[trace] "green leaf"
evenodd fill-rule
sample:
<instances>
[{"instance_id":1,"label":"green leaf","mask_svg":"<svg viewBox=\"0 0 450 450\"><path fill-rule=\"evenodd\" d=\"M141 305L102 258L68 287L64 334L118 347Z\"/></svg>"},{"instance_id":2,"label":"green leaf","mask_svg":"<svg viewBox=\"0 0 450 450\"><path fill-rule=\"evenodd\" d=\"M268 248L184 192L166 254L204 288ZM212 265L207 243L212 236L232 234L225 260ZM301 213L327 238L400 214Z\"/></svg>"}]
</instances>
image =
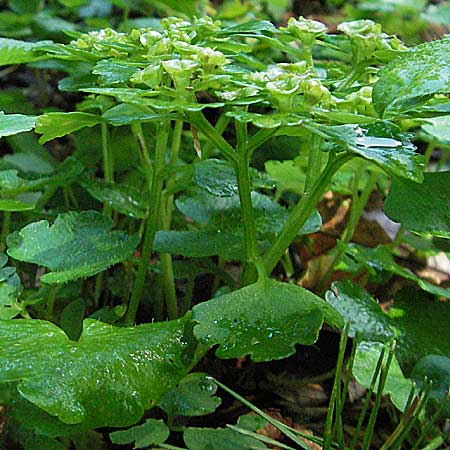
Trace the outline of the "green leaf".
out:
<instances>
[{"instance_id":1,"label":"green leaf","mask_svg":"<svg viewBox=\"0 0 450 450\"><path fill-rule=\"evenodd\" d=\"M48 283L59 283L93 275L106 269L110 266L131 257L139 241L139 236L130 236L121 231L111 231L112 223L111 219L95 211L85 211L83 212L69 212L58 216L52 226L45 220L32 223L9 235L7 239L8 249L8 254L12 257L19 260L34 263L49 268L52 272L42 276L41 281Z\"/></svg>"},{"instance_id":2,"label":"green leaf","mask_svg":"<svg viewBox=\"0 0 450 450\"><path fill-rule=\"evenodd\" d=\"M350 322L350 329L349 336L354 338L357 333L360 339L381 342L388 342L396 336L396 330L392 325L390 317L385 314L378 303L360 286L349 281L334 282L330 289L326 294L326 300L331 305L339 312L346 322Z\"/></svg>"},{"instance_id":3,"label":"green leaf","mask_svg":"<svg viewBox=\"0 0 450 450\"><path fill-rule=\"evenodd\" d=\"M388 217L396 222L400 222L410 230L417 232L450 239L450 211L449 207L450 197L450 171L443 172L425 173L423 182L420 184L404 179L394 178L384 205L384 210Z\"/></svg>"},{"instance_id":4,"label":"green leaf","mask_svg":"<svg viewBox=\"0 0 450 450\"><path fill-rule=\"evenodd\" d=\"M324 301L309 291L298 286L267 279L195 306L193 310L193 317L198 323L194 330L196 337L209 346L220 344L215 354L220 358L237 358L249 354L254 361L266 361L285 358L295 352L295 344L311 345L315 342L324 320L329 324L338 328L342 326L342 319L338 312Z\"/></svg>"},{"instance_id":5,"label":"green leaf","mask_svg":"<svg viewBox=\"0 0 450 450\"><path fill-rule=\"evenodd\" d=\"M190 196L183 195L176 200L176 206L181 212L203 226L207 230L234 233L242 229L242 218L239 197L237 194L227 197L218 197L210 194L204 191L196 190ZM257 230L260 235L273 234L278 233L289 216L289 211L277 203L271 198L257 192L252 192L252 202L254 210ZM321 225L321 217L316 210L308 220L298 234L308 234L317 231Z\"/></svg>"},{"instance_id":6,"label":"green leaf","mask_svg":"<svg viewBox=\"0 0 450 450\"><path fill-rule=\"evenodd\" d=\"M21 201L16 200L4 199L0 199L0 211L5 211L16 212L32 210L35 208L35 205L30 203L26 203Z\"/></svg>"},{"instance_id":7,"label":"green leaf","mask_svg":"<svg viewBox=\"0 0 450 450\"><path fill-rule=\"evenodd\" d=\"M141 123L151 122L163 119L168 119L172 117L168 114L153 113L148 107L131 104L122 103L107 110L102 116L105 120L112 125L117 126L128 125L135 122L143 122Z\"/></svg>"},{"instance_id":8,"label":"green leaf","mask_svg":"<svg viewBox=\"0 0 450 450\"><path fill-rule=\"evenodd\" d=\"M450 145L450 115L443 116L427 119L426 124L422 125L422 129L443 144Z\"/></svg>"},{"instance_id":9,"label":"green leaf","mask_svg":"<svg viewBox=\"0 0 450 450\"><path fill-rule=\"evenodd\" d=\"M58 137L61 137L79 130L86 127L92 127L102 122L102 118L100 116L92 114L80 112L73 112L63 113L55 112L45 114L38 117L36 123L36 132L42 135L38 142L42 144Z\"/></svg>"},{"instance_id":10,"label":"green leaf","mask_svg":"<svg viewBox=\"0 0 450 450\"><path fill-rule=\"evenodd\" d=\"M112 59L108 60L102 60L97 63L92 71L95 75L100 75L102 79L102 83L108 84L125 83L131 78L134 73L138 71L139 67L136 67L129 64L116 62Z\"/></svg>"},{"instance_id":11,"label":"green leaf","mask_svg":"<svg viewBox=\"0 0 450 450\"><path fill-rule=\"evenodd\" d=\"M0 321L0 382L17 382L17 390L26 399L67 424L83 423L86 427L93 428L106 426L123 427L134 424L141 418L144 411L154 406L164 394L184 377L192 365L196 344L192 336L191 322L186 319L167 322L146 324L131 328L116 327L90 319L85 320L83 332L78 342L70 341L63 331L51 322L36 320Z\"/></svg>"},{"instance_id":12,"label":"green leaf","mask_svg":"<svg viewBox=\"0 0 450 450\"><path fill-rule=\"evenodd\" d=\"M38 55L35 51L44 47L51 42L50 41L32 42L27 42L5 38L0 38L0 66L14 64L26 63L36 61L46 57Z\"/></svg>"},{"instance_id":13,"label":"green leaf","mask_svg":"<svg viewBox=\"0 0 450 450\"><path fill-rule=\"evenodd\" d=\"M147 203L139 191L133 187L116 183L107 183L97 179L81 181L82 187L86 189L92 197L107 205L117 212L136 218L142 219L146 217L147 211Z\"/></svg>"},{"instance_id":14,"label":"green leaf","mask_svg":"<svg viewBox=\"0 0 450 450\"><path fill-rule=\"evenodd\" d=\"M430 397L432 399L436 399L441 405L445 398L450 385L450 358L446 356L432 355L428 355L418 361L411 373L411 378L420 386L423 384L425 377L433 382ZM447 398L447 402L442 413L442 417L450 418L450 402Z\"/></svg>"},{"instance_id":15,"label":"green leaf","mask_svg":"<svg viewBox=\"0 0 450 450\"><path fill-rule=\"evenodd\" d=\"M416 291L412 289L405 289L398 292L394 299L394 305L389 312L392 318L392 322L401 334L397 351L399 360L407 367L411 367L422 357L433 354L435 355L446 356L450 355L450 329L448 325L450 322L450 304L447 302L438 301L430 299L424 292Z\"/></svg>"},{"instance_id":16,"label":"green leaf","mask_svg":"<svg viewBox=\"0 0 450 450\"><path fill-rule=\"evenodd\" d=\"M50 176L31 179L24 178L20 176L18 171L13 169L9 170L0 171L0 187L1 191L9 196L20 193L30 191L36 191L51 186L67 186L84 171L84 166L76 159L72 157L68 157L57 169L54 174Z\"/></svg>"},{"instance_id":17,"label":"green leaf","mask_svg":"<svg viewBox=\"0 0 450 450\"><path fill-rule=\"evenodd\" d=\"M0 320L5 320L13 318L22 312L23 308L18 302L18 300L21 290L21 282L15 268L9 266L5 267L8 257L4 254L0 252Z\"/></svg>"},{"instance_id":18,"label":"green leaf","mask_svg":"<svg viewBox=\"0 0 450 450\"><path fill-rule=\"evenodd\" d=\"M245 450L262 448L263 449L267 448L262 442L250 436L246 436L236 431L226 428L188 428L184 430L183 438L189 450Z\"/></svg>"},{"instance_id":19,"label":"green leaf","mask_svg":"<svg viewBox=\"0 0 450 450\"><path fill-rule=\"evenodd\" d=\"M220 34L252 34L266 32L275 32L277 31L273 24L269 21L265 20L252 20L254 21L249 21L242 24L234 25L221 30Z\"/></svg>"},{"instance_id":20,"label":"green leaf","mask_svg":"<svg viewBox=\"0 0 450 450\"><path fill-rule=\"evenodd\" d=\"M446 93L450 91L450 68L448 62L448 56L450 52L450 39L446 37L440 40L429 42L416 46L395 59L377 73L378 80L373 89L373 104L380 116L386 117L393 116L412 109L424 103L433 95L437 93Z\"/></svg>"},{"instance_id":21,"label":"green leaf","mask_svg":"<svg viewBox=\"0 0 450 450\"><path fill-rule=\"evenodd\" d=\"M221 399L215 396L217 390L217 386L214 382L208 375L201 373L193 373L188 375L175 387L170 390L159 402L158 406L166 412L169 417L184 416L200 416L212 413L221 403Z\"/></svg>"},{"instance_id":22,"label":"green leaf","mask_svg":"<svg viewBox=\"0 0 450 450\"><path fill-rule=\"evenodd\" d=\"M275 180L278 189L280 193L287 191L293 192L299 195L303 195L304 191L304 186L306 178L306 173L304 169L293 160L286 160L282 161L270 160L265 163L265 169L271 178Z\"/></svg>"},{"instance_id":23,"label":"green leaf","mask_svg":"<svg viewBox=\"0 0 450 450\"><path fill-rule=\"evenodd\" d=\"M229 197L238 194L238 185L235 172L231 164L226 161L215 159L206 159L195 164L195 181L198 186L206 190L211 194L220 197ZM254 187L267 187L271 188L273 183L265 174L254 169L249 169L251 181Z\"/></svg>"},{"instance_id":24,"label":"green leaf","mask_svg":"<svg viewBox=\"0 0 450 450\"><path fill-rule=\"evenodd\" d=\"M143 448L152 445L156 445L164 443L168 438L170 433L169 429L162 420L151 419L147 419L144 424L133 427L127 430L111 432L110 437L112 443L122 445L135 443L134 448Z\"/></svg>"},{"instance_id":25,"label":"green leaf","mask_svg":"<svg viewBox=\"0 0 450 450\"><path fill-rule=\"evenodd\" d=\"M366 124L364 130L357 125L347 125L329 126L317 124L311 124L303 125L311 131L320 135L330 141L342 145L352 152L366 159L375 163L385 170L398 176L420 182L423 177L424 160L422 155L415 153L416 148L409 140L409 135L401 132L400 128L389 122L378 122L370 124Z\"/></svg>"},{"instance_id":26,"label":"green leaf","mask_svg":"<svg viewBox=\"0 0 450 450\"><path fill-rule=\"evenodd\" d=\"M376 369L377 363L380 357L384 344L377 342L362 341L357 344L357 348L353 365L352 372L358 383L367 389L370 387L372 379ZM412 381L405 377L395 356L394 357L390 366L383 392L384 395L389 395L393 403L398 409L403 411L406 405L411 389L413 385ZM387 351L384 357L384 362L387 361ZM378 382L374 391L377 392L378 388Z\"/></svg>"},{"instance_id":27,"label":"green leaf","mask_svg":"<svg viewBox=\"0 0 450 450\"><path fill-rule=\"evenodd\" d=\"M345 252L360 264L366 267L371 274L377 274L377 272L386 271L417 283L422 289L432 294L445 297L450 299L450 289L446 289L435 285L419 277L409 270L396 263L388 246L380 245L374 248L369 248L354 244L345 245Z\"/></svg>"},{"instance_id":28,"label":"green leaf","mask_svg":"<svg viewBox=\"0 0 450 450\"><path fill-rule=\"evenodd\" d=\"M78 340L82 332L83 328L83 322L85 310L85 303L83 299L79 299L70 302L64 309L61 314L60 321L60 326L71 340Z\"/></svg>"},{"instance_id":29,"label":"green leaf","mask_svg":"<svg viewBox=\"0 0 450 450\"><path fill-rule=\"evenodd\" d=\"M241 260L245 259L245 250L242 244L242 237L236 234L216 232L200 231L157 231L153 247L155 251L162 253L171 253L194 258L218 255L226 259L234 259Z\"/></svg>"},{"instance_id":30,"label":"green leaf","mask_svg":"<svg viewBox=\"0 0 450 450\"><path fill-rule=\"evenodd\" d=\"M0 111L0 138L5 136L9 136L24 132L30 131L34 128L37 117L19 114L6 114L2 111Z\"/></svg>"}]
</instances>

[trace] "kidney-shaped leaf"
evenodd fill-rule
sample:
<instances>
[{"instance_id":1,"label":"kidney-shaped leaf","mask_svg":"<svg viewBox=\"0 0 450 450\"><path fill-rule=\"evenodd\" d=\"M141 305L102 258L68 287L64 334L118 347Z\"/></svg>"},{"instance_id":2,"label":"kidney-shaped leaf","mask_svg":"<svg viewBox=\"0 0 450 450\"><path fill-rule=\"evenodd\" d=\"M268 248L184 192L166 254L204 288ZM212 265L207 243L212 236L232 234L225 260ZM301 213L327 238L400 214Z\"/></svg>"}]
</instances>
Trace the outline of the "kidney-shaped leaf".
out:
<instances>
[{"instance_id":1,"label":"kidney-shaped leaf","mask_svg":"<svg viewBox=\"0 0 450 450\"><path fill-rule=\"evenodd\" d=\"M199 416L212 413L221 403L221 399L214 395L217 390L217 386L211 378L203 373L193 373L186 376L178 385L170 390L159 402L158 406L166 412L170 417L183 416Z\"/></svg>"},{"instance_id":2,"label":"kidney-shaped leaf","mask_svg":"<svg viewBox=\"0 0 450 450\"><path fill-rule=\"evenodd\" d=\"M196 342L192 335L192 325L188 319L158 323L146 324L131 328L121 328L90 319L85 320L83 332L78 342L70 341L63 331L55 325L44 320L22 320L0 321L0 382L17 382L17 389L21 395L50 414L69 424L83 423L91 428L106 426L128 426L137 422L145 410L154 406L164 394L186 375L192 363Z\"/></svg>"},{"instance_id":3,"label":"kidney-shaped leaf","mask_svg":"<svg viewBox=\"0 0 450 450\"><path fill-rule=\"evenodd\" d=\"M151 419L147 419L145 423L131 428L127 430L117 431L110 433L110 438L112 443L121 445L135 443L134 448L144 448L156 444L156 445L164 443L169 436L170 432L168 428L162 420Z\"/></svg>"},{"instance_id":4,"label":"kidney-shaped leaf","mask_svg":"<svg viewBox=\"0 0 450 450\"><path fill-rule=\"evenodd\" d=\"M106 269L110 266L126 259L132 255L139 241L138 236L130 236L121 231L111 231L112 223L111 219L95 211L86 211L82 212L69 212L59 216L51 226L46 219L32 223L9 235L7 239L8 249L8 254L12 257L19 260L34 263L49 268L52 272L42 276L41 280L48 283L59 283L93 275Z\"/></svg>"},{"instance_id":5,"label":"kidney-shaped leaf","mask_svg":"<svg viewBox=\"0 0 450 450\"><path fill-rule=\"evenodd\" d=\"M377 73L379 78L373 89L373 104L378 113L382 116L392 116L411 109L423 103L432 95L436 93L445 93L450 91L450 67L448 63L450 51L450 37L441 40L425 43L411 49L394 60Z\"/></svg>"},{"instance_id":6,"label":"kidney-shaped leaf","mask_svg":"<svg viewBox=\"0 0 450 450\"><path fill-rule=\"evenodd\" d=\"M450 238L450 171L443 172L425 173L423 182L420 184L404 179L394 178L388 195L384 205L384 212L393 220L401 223L409 229L421 233L425 233L440 237Z\"/></svg>"},{"instance_id":7,"label":"kidney-shaped leaf","mask_svg":"<svg viewBox=\"0 0 450 450\"><path fill-rule=\"evenodd\" d=\"M295 344L311 345L315 342L324 320L334 327L341 327L343 322L338 312L323 300L307 290L298 286L267 279L198 305L193 310L193 317L198 323L194 330L196 337L209 346L220 344L215 354L221 358L236 358L250 354L253 361L266 361L284 358L295 352Z\"/></svg>"}]
</instances>

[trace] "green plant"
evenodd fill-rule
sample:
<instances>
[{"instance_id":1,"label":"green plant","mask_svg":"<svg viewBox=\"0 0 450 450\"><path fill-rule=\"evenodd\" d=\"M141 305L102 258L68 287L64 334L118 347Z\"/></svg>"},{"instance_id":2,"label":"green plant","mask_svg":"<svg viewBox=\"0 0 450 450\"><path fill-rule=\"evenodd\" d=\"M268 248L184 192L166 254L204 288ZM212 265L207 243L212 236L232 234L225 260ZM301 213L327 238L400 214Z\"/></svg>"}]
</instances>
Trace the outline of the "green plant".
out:
<instances>
[{"instance_id":1,"label":"green plant","mask_svg":"<svg viewBox=\"0 0 450 450\"><path fill-rule=\"evenodd\" d=\"M108 29L75 35L69 44L0 40L0 64L43 62L67 73L59 88L83 96L75 111L1 115L0 135L12 139L16 134L36 129L40 145L60 137L81 136L72 155L61 162L45 160L38 142L36 151L15 153L0 174L3 219L2 234L8 254L32 281L22 286L12 267L4 267L0 295L0 347L4 356L0 363L0 375L17 440L30 448L24 435L30 431L55 448L72 439L78 449L84 432L101 427L126 427L136 424L146 411L159 404L172 421L177 405L170 399L172 387L181 391L190 370L215 344L217 358L250 357L257 362L284 358L295 353L295 344L312 345L324 323L337 330L348 320L352 325L344 334L323 442L324 448L345 448L342 432L342 409L346 393L339 384L347 334L362 333L369 349L366 357L356 349L354 364L360 359L376 366L362 374L354 367L355 376L372 391L380 369L380 384L363 446L368 449L382 393L391 393L395 405L406 412L390 445L406 435L412 398L410 382L395 365L403 390L390 386L389 367L395 357L392 349L385 365L378 343L398 339L400 363L420 379L425 375L449 378L444 362L428 374L429 356L448 358L448 339L431 339L435 326L416 328L416 316L426 307L431 320L448 321L448 304L414 293L418 304L402 304L403 290L388 317L363 288L353 284L330 284L334 268L343 266L350 275L376 278L391 273L414 282L430 294L449 298L449 291L427 282L394 262L390 246L369 249L349 243L371 191L393 179L385 211L413 231L448 239L450 221L442 210L447 190L435 197L434 213L419 217L392 205L420 190L434 196L434 185L448 178L448 171L424 175L424 157L417 152L408 128L428 124L427 119L448 115L450 83L448 38L407 49L398 39L382 33L379 25L367 20L340 24L338 35L328 34L324 24L302 18L289 20L287 27L278 29L265 20L224 27L213 19L162 19L159 27L121 33ZM325 191L340 183L339 189L350 191L353 202L350 220L322 285L327 301L302 287L269 278L280 261L289 266L288 248L296 239L319 230L322 220L316 208ZM298 149L299 159L290 165L296 197L283 196L286 183L250 166L267 147L283 137ZM176 449L165 443L169 431L163 423L150 419L137 427L114 434L116 442ZM203 272L214 276L209 300L192 306L193 282ZM212 411L218 402L208 397L187 411ZM235 449L239 429L216 432ZM253 435L240 438L242 448L265 448ZM186 446L199 450L198 435L188 428ZM207 379L194 378L192 386L215 390ZM234 279L224 268L231 260L241 269ZM412 355L408 350L423 339L430 343ZM432 390L425 386L418 398L424 406ZM363 314L375 321L375 330L360 320ZM50 270L38 276L30 263ZM419 204L416 211L429 211L430 206ZM432 393L436 399L443 398L442 389ZM177 280L187 280L183 293ZM159 262L150 263L155 252Z\"/></svg>"}]
</instances>

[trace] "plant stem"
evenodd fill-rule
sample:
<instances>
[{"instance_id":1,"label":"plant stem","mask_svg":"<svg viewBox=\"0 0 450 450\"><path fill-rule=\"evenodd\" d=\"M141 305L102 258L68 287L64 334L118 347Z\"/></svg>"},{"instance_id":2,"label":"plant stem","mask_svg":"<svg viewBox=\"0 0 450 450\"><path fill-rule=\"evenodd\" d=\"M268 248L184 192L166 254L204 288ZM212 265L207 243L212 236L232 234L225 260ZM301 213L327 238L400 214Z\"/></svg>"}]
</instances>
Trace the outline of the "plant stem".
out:
<instances>
[{"instance_id":1,"label":"plant stem","mask_svg":"<svg viewBox=\"0 0 450 450\"><path fill-rule=\"evenodd\" d=\"M286 250L297 235L300 230L312 213L321 196L326 189L335 172L345 163L354 156L346 153L330 159L327 165L316 182L309 195L305 195L294 208L280 233L271 247L266 253L263 258L265 268L268 274L270 274Z\"/></svg>"},{"instance_id":2,"label":"plant stem","mask_svg":"<svg viewBox=\"0 0 450 450\"><path fill-rule=\"evenodd\" d=\"M247 129L246 124L236 121L236 128L238 144L238 157L235 167L237 178L242 220L243 220L245 241L246 255L247 262L253 262L257 255L257 248L256 227L254 213L251 196L251 184L249 172L249 161L247 155Z\"/></svg>"},{"instance_id":3,"label":"plant stem","mask_svg":"<svg viewBox=\"0 0 450 450\"><path fill-rule=\"evenodd\" d=\"M109 144L109 135L108 128L106 123L102 123L101 126L102 153L103 159L103 168L104 178L106 182L110 183L114 183L114 165L112 155L110 151Z\"/></svg>"},{"instance_id":4,"label":"plant stem","mask_svg":"<svg viewBox=\"0 0 450 450\"><path fill-rule=\"evenodd\" d=\"M161 253L160 258L162 269L162 277L164 288L164 294L168 316L171 320L178 316L177 307L177 299L172 257L169 253ZM162 206L162 229L169 230L171 226L173 209L173 195L167 195L166 193L171 191L171 189L175 183L175 178L171 177L168 181L164 192ZM174 128L171 149L169 168L175 167L178 158L181 141L181 137L183 128L183 120L176 120Z\"/></svg>"},{"instance_id":5,"label":"plant stem","mask_svg":"<svg viewBox=\"0 0 450 450\"><path fill-rule=\"evenodd\" d=\"M224 111L220 116L216 123L214 127L219 134L222 135L226 129L231 119L231 118L226 115ZM208 140L206 144L202 149L202 159L206 159L210 156L214 149L214 145L213 141Z\"/></svg>"},{"instance_id":6,"label":"plant stem","mask_svg":"<svg viewBox=\"0 0 450 450\"><path fill-rule=\"evenodd\" d=\"M134 136L138 144L138 148L141 161L143 165L145 177L147 184L148 191L151 192L152 188L153 175L153 168L152 163L150 159L148 148L143 132L142 126L143 125L139 122L131 124L131 128Z\"/></svg>"},{"instance_id":7,"label":"plant stem","mask_svg":"<svg viewBox=\"0 0 450 450\"><path fill-rule=\"evenodd\" d=\"M365 207L374 188L375 187L378 176L376 172L372 171L370 174L369 179L361 194L358 194L359 174L354 174L352 182L352 204L348 223L343 233L341 240L342 244L348 244L351 240L358 224ZM334 267L340 262L344 254L345 250L341 247L331 263L325 275L323 276L318 289L319 292L323 291L328 285L333 274Z\"/></svg>"},{"instance_id":8,"label":"plant stem","mask_svg":"<svg viewBox=\"0 0 450 450\"><path fill-rule=\"evenodd\" d=\"M150 209L148 217L146 221L146 228L139 266L129 304L125 318L125 324L131 326L135 321L136 316L143 289L150 258L152 253L154 239L159 223L161 207L161 199L163 184L163 173L165 166L164 159L166 151L169 131L170 123L166 121L158 124L156 145L155 146L154 167L152 171L152 179L150 184L151 188L149 201Z\"/></svg>"},{"instance_id":9,"label":"plant stem","mask_svg":"<svg viewBox=\"0 0 450 450\"><path fill-rule=\"evenodd\" d=\"M191 123L193 125L200 131L212 142L213 142L222 153L228 161L236 162L237 157L233 148L222 136L220 132L215 128L211 124L205 117L201 111L196 112L190 112L188 116Z\"/></svg>"},{"instance_id":10,"label":"plant stem","mask_svg":"<svg viewBox=\"0 0 450 450\"><path fill-rule=\"evenodd\" d=\"M9 211L3 211L3 218L1 231L1 235L0 250L3 251L6 247L6 239L8 234L9 234L11 218L11 212Z\"/></svg>"},{"instance_id":11,"label":"plant stem","mask_svg":"<svg viewBox=\"0 0 450 450\"><path fill-rule=\"evenodd\" d=\"M306 176L304 193L307 195L309 195L315 183L320 175L321 171L322 163L322 156L323 154L320 148L323 141L323 138L314 133L311 133L310 140L310 146L308 162L308 170Z\"/></svg>"}]
</instances>

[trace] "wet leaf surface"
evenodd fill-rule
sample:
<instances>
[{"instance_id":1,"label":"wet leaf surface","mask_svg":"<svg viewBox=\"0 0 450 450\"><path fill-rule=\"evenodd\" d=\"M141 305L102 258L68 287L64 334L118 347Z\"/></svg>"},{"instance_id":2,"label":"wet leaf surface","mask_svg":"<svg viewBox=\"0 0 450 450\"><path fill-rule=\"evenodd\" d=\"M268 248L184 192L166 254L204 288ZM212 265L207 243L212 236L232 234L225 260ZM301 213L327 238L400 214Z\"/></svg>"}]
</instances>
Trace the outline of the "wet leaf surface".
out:
<instances>
[{"instance_id":1,"label":"wet leaf surface","mask_svg":"<svg viewBox=\"0 0 450 450\"><path fill-rule=\"evenodd\" d=\"M52 272L42 276L41 280L48 283L59 283L93 275L106 269L110 266L131 257L139 241L138 236L131 236L121 231L111 231L112 223L111 219L95 211L85 211L83 212L71 212L59 215L52 226L45 220L32 223L8 236L7 241L9 255L17 260L29 262L49 268Z\"/></svg>"},{"instance_id":2,"label":"wet leaf surface","mask_svg":"<svg viewBox=\"0 0 450 450\"><path fill-rule=\"evenodd\" d=\"M379 79L373 90L373 103L380 116L389 117L414 108L426 102L433 94L450 92L450 68L448 62L448 57L450 53L450 38L446 37L440 40L429 42L416 46L394 60L378 72Z\"/></svg>"},{"instance_id":3,"label":"wet leaf surface","mask_svg":"<svg viewBox=\"0 0 450 450\"><path fill-rule=\"evenodd\" d=\"M220 358L238 358L249 354L254 361L267 361L287 357L295 352L295 344L311 345L315 342L324 321L338 329L342 324L341 316L326 302L309 291L298 286L267 279L195 306L193 310L193 317L198 323L194 330L195 336L209 346L220 344L215 354Z\"/></svg>"},{"instance_id":4,"label":"wet leaf surface","mask_svg":"<svg viewBox=\"0 0 450 450\"><path fill-rule=\"evenodd\" d=\"M128 426L139 420L145 410L154 406L164 394L184 377L190 368L197 342L192 338L191 323L188 319L144 325L132 328L120 328L87 318L84 323L83 332L78 342L70 341L61 329L52 323L39 320L0 321L0 346L2 357L0 361L0 383L18 381L17 388L20 394L28 400L67 424L82 424L92 428L107 426Z\"/></svg>"}]
</instances>

